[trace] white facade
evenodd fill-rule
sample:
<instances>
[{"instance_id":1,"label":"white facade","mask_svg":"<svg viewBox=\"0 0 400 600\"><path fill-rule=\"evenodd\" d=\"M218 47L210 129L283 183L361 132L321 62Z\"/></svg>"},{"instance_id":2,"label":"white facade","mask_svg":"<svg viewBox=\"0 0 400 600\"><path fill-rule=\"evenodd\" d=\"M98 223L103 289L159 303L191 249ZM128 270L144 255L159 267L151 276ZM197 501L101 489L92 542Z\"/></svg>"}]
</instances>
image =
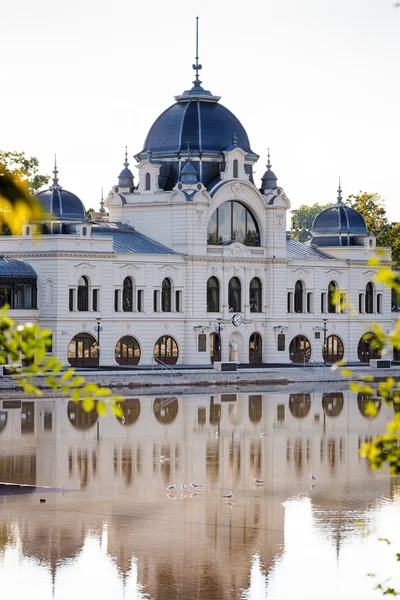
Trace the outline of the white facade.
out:
<instances>
[{"instance_id":1,"label":"white facade","mask_svg":"<svg viewBox=\"0 0 400 600\"><path fill-rule=\"evenodd\" d=\"M251 168L257 156L234 143L215 159L199 152L187 158L178 153L176 157L179 175L172 189L162 189L160 185L162 169L171 159L166 155L138 154L138 184L125 187L123 173L130 173L127 162L118 186L113 186L105 202L110 216L92 224L74 221L68 232L33 235L34 225L20 235L2 238L4 258L24 260L37 272L37 309L11 309L11 316L22 321L36 321L53 332L53 352L67 364L71 361L71 340L84 333L93 337L92 360L90 365L83 359L71 363L77 366L92 366L98 359L96 343L100 320L100 366L116 366L116 346L123 336L134 337L139 348L141 366L152 364L155 344L162 337L156 356L166 362L189 365L210 365L213 338L214 360L261 363L322 362L324 337L336 336L346 361L359 361L359 340L370 328L370 322L377 322L386 333L392 328L391 291L373 282L375 270L366 264L375 251L375 239L365 236L357 246L308 246L287 238L287 214L291 204L283 189L274 184L260 190L252 183ZM232 212L238 207L246 208L246 229L251 216L257 224L260 245L251 245L232 239L220 244L209 244L209 225L217 209L232 202ZM331 281L344 293L348 307L342 312L331 312L328 294ZM218 162L219 175L215 183L203 185L200 174L208 167L207 161ZM219 284L219 302L213 308L207 300L207 282L214 276ZM229 282L236 277L241 289L233 305L229 293ZM86 280L87 305L78 305L78 285ZM132 296L128 307L124 305L124 281L131 280ZM167 279L171 287L168 306L163 306L163 283ZM261 284L260 296L251 296L250 286L255 277ZM166 335L174 340L175 356L168 356ZM185 165L199 173L190 179L183 176ZM139 231L141 246L130 245ZM242 321L236 327L231 320L236 313ZM217 332L221 334L221 357L218 353ZM254 347L254 334L258 334L259 352ZM122 249L116 242L119 234L124 237ZM56 178L50 190L61 190ZM339 358L336 347L327 358ZM200 102L195 94L185 103ZM295 336L303 336L297 344L290 345ZM296 293L296 282L301 282L301 290ZM368 361L368 352L362 357Z\"/></svg>"}]
</instances>

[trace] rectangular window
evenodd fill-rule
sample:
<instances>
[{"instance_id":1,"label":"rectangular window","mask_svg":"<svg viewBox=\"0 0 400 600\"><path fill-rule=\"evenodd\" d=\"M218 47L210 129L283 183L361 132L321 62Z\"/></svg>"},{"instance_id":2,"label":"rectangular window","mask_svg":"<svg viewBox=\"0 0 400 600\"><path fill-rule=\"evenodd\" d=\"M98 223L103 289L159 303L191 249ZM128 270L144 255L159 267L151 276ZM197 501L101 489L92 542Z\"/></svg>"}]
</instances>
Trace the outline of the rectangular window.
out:
<instances>
[{"instance_id":1,"label":"rectangular window","mask_svg":"<svg viewBox=\"0 0 400 600\"><path fill-rule=\"evenodd\" d=\"M292 294L293 293L289 292L287 294L287 312L290 313L292 312Z\"/></svg>"},{"instance_id":2,"label":"rectangular window","mask_svg":"<svg viewBox=\"0 0 400 600\"><path fill-rule=\"evenodd\" d=\"M277 421L281 423L284 422L285 418L285 405L281 404L277 406Z\"/></svg>"},{"instance_id":3,"label":"rectangular window","mask_svg":"<svg viewBox=\"0 0 400 600\"><path fill-rule=\"evenodd\" d=\"M119 297L119 290L115 290L114 293L114 311L117 312L118 312L118 307L119 301L118 303Z\"/></svg>"},{"instance_id":4,"label":"rectangular window","mask_svg":"<svg viewBox=\"0 0 400 600\"><path fill-rule=\"evenodd\" d=\"M310 292L308 293L307 294L307 311L308 313L312 313L313 312L312 307L312 293Z\"/></svg>"},{"instance_id":5,"label":"rectangular window","mask_svg":"<svg viewBox=\"0 0 400 600\"><path fill-rule=\"evenodd\" d=\"M11 307L11 287L1 287L0 290L0 307L2 307L5 305L7 305Z\"/></svg>"},{"instance_id":6,"label":"rectangular window","mask_svg":"<svg viewBox=\"0 0 400 600\"><path fill-rule=\"evenodd\" d=\"M176 291L175 294L175 308L176 312L181 312L182 309L181 304L181 291Z\"/></svg>"},{"instance_id":7,"label":"rectangular window","mask_svg":"<svg viewBox=\"0 0 400 600\"><path fill-rule=\"evenodd\" d=\"M99 297L99 290L97 289L93 289L92 296L93 294L92 303L92 310L94 311L98 311L99 309L98 303Z\"/></svg>"},{"instance_id":8,"label":"rectangular window","mask_svg":"<svg viewBox=\"0 0 400 600\"><path fill-rule=\"evenodd\" d=\"M321 313L325 313L326 311L326 293L321 293Z\"/></svg>"},{"instance_id":9,"label":"rectangular window","mask_svg":"<svg viewBox=\"0 0 400 600\"><path fill-rule=\"evenodd\" d=\"M278 351L285 351L285 334L278 334L278 343L277 347Z\"/></svg>"},{"instance_id":10,"label":"rectangular window","mask_svg":"<svg viewBox=\"0 0 400 600\"><path fill-rule=\"evenodd\" d=\"M364 303L364 296L361 292L359 295L359 313L363 313Z\"/></svg>"},{"instance_id":11,"label":"rectangular window","mask_svg":"<svg viewBox=\"0 0 400 600\"><path fill-rule=\"evenodd\" d=\"M198 337L198 352L206 352L206 334L199 334Z\"/></svg>"},{"instance_id":12,"label":"rectangular window","mask_svg":"<svg viewBox=\"0 0 400 600\"><path fill-rule=\"evenodd\" d=\"M46 352L51 354L53 351L53 334L51 333L48 339L48 345L46 345Z\"/></svg>"},{"instance_id":13,"label":"rectangular window","mask_svg":"<svg viewBox=\"0 0 400 600\"><path fill-rule=\"evenodd\" d=\"M382 294L378 293L380 294L377 294L377 311L378 313L382 313Z\"/></svg>"},{"instance_id":14,"label":"rectangular window","mask_svg":"<svg viewBox=\"0 0 400 600\"><path fill-rule=\"evenodd\" d=\"M154 290L153 295L153 310L154 312L158 312L158 290Z\"/></svg>"},{"instance_id":15,"label":"rectangular window","mask_svg":"<svg viewBox=\"0 0 400 600\"><path fill-rule=\"evenodd\" d=\"M315 331L315 336L314 334L315 339L318 339L318 341L321 337L320 331Z\"/></svg>"},{"instance_id":16,"label":"rectangular window","mask_svg":"<svg viewBox=\"0 0 400 600\"><path fill-rule=\"evenodd\" d=\"M137 295L137 311L139 312L143 312L143 290L138 290Z\"/></svg>"},{"instance_id":17,"label":"rectangular window","mask_svg":"<svg viewBox=\"0 0 400 600\"><path fill-rule=\"evenodd\" d=\"M69 311L74 311L74 289L69 289Z\"/></svg>"},{"instance_id":18,"label":"rectangular window","mask_svg":"<svg viewBox=\"0 0 400 600\"><path fill-rule=\"evenodd\" d=\"M47 431L51 431L52 429L52 413L50 412L44 412L44 430Z\"/></svg>"},{"instance_id":19,"label":"rectangular window","mask_svg":"<svg viewBox=\"0 0 400 600\"><path fill-rule=\"evenodd\" d=\"M202 407L199 407L198 410L198 424L199 426L203 426L206 425L206 408Z\"/></svg>"}]
</instances>

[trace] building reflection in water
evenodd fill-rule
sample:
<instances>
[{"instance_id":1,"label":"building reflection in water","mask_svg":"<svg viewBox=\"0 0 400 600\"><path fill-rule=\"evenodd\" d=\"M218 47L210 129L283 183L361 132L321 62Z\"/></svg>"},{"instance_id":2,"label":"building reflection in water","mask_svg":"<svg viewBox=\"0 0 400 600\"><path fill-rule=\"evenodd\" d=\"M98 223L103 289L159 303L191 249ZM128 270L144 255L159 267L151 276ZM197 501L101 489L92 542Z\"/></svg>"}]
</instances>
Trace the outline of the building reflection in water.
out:
<instances>
[{"instance_id":1,"label":"building reflection in water","mask_svg":"<svg viewBox=\"0 0 400 600\"><path fill-rule=\"evenodd\" d=\"M122 403L123 417L98 418L96 411L87 414L80 405L59 399L35 401L8 400L0 402L0 480L81 491L47 494L46 505L39 505L37 495L0 497L0 558L19 546L19 562L34 557L50 568L56 599L58 580L68 586L67 571L83 565L90 553L100 561L107 560L109 576L115 579L115 589L134 589L135 597L165 598L267 598L267 591L290 553L297 519L287 517L288 506L307 517L302 525L316 549L321 538L339 556L343 545L360 536L354 525L354 514L373 510L383 497L399 499L399 483L371 470L357 452L362 444L383 430L393 411L378 399L374 416L369 413L365 397L347 392L310 392L303 393L215 394L211 396L145 397L128 398ZM195 495L192 490L166 495L166 485L188 483L194 480L204 486ZM234 490L233 502L223 502L222 494ZM318 485L310 490L310 472L317 474ZM254 485L254 478L264 480L264 486ZM310 530L321 532L318 539ZM110 576L114 564L118 570ZM0 570L7 568L3 559Z\"/></svg>"}]
</instances>

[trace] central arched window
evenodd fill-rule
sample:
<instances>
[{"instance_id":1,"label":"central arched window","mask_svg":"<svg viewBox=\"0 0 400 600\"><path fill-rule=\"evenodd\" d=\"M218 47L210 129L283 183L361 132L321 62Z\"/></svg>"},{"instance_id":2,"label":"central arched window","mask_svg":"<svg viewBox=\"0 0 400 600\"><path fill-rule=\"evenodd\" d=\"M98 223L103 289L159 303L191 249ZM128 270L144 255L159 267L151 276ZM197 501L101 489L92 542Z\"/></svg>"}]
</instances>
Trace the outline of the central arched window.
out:
<instances>
[{"instance_id":1,"label":"central arched window","mask_svg":"<svg viewBox=\"0 0 400 600\"><path fill-rule=\"evenodd\" d=\"M87 276L81 276L78 282L78 286L77 307L78 311L88 311L89 309L88 303L89 299L89 282Z\"/></svg>"},{"instance_id":2,"label":"central arched window","mask_svg":"<svg viewBox=\"0 0 400 600\"><path fill-rule=\"evenodd\" d=\"M250 312L254 312L256 313L261 312L261 302L262 286L261 282L259 278L256 277L251 280L250 285Z\"/></svg>"},{"instance_id":3,"label":"central arched window","mask_svg":"<svg viewBox=\"0 0 400 600\"><path fill-rule=\"evenodd\" d=\"M374 290L373 285L370 281L366 286L365 297L365 313L373 314L373 308L374 310L373 303L373 292Z\"/></svg>"},{"instance_id":4,"label":"central arched window","mask_svg":"<svg viewBox=\"0 0 400 600\"><path fill-rule=\"evenodd\" d=\"M176 364L179 355L179 351L178 346L174 338L166 335L159 338L155 344L153 352L154 358L159 360L167 364Z\"/></svg>"},{"instance_id":5,"label":"central arched window","mask_svg":"<svg viewBox=\"0 0 400 600\"><path fill-rule=\"evenodd\" d=\"M303 311L303 286L302 281L298 280L295 285L294 300L294 312L298 313L302 313Z\"/></svg>"},{"instance_id":6,"label":"central arched window","mask_svg":"<svg viewBox=\"0 0 400 600\"><path fill-rule=\"evenodd\" d=\"M129 276L124 279L123 286L123 311L125 311L129 312L133 310L133 287L132 280Z\"/></svg>"},{"instance_id":7,"label":"central arched window","mask_svg":"<svg viewBox=\"0 0 400 600\"><path fill-rule=\"evenodd\" d=\"M162 312L171 312L172 308L171 309L172 287L171 281L169 278L165 278L162 283L161 302L161 308Z\"/></svg>"},{"instance_id":8,"label":"central arched window","mask_svg":"<svg viewBox=\"0 0 400 600\"><path fill-rule=\"evenodd\" d=\"M207 284L207 312L219 312L219 295L220 291L219 282L216 277L213 276L208 279Z\"/></svg>"},{"instance_id":9,"label":"central arched window","mask_svg":"<svg viewBox=\"0 0 400 600\"><path fill-rule=\"evenodd\" d=\"M150 191L151 187L151 178L150 173L146 173L145 180L145 191Z\"/></svg>"},{"instance_id":10,"label":"central arched window","mask_svg":"<svg viewBox=\"0 0 400 600\"><path fill-rule=\"evenodd\" d=\"M208 245L221 245L233 241L240 242L248 246L260 246L260 238L259 229L256 220L248 208L239 202L235 201L228 201L217 208L211 216L208 226Z\"/></svg>"},{"instance_id":11,"label":"central arched window","mask_svg":"<svg viewBox=\"0 0 400 600\"><path fill-rule=\"evenodd\" d=\"M115 349L115 359L118 364L123 365L135 365L139 363L140 357L140 347L138 341L132 336L123 336L117 343Z\"/></svg>"},{"instance_id":12,"label":"central arched window","mask_svg":"<svg viewBox=\"0 0 400 600\"><path fill-rule=\"evenodd\" d=\"M241 285L240 281L237 277L233 277L229 282L228 290L228 294L229 312L241 312Z\"/></svg>"},{"instance_id":13,"label":"central arched window","mask_svg":"<svg viewBox=\"0 0 400 600\"><path fill-rule=\"evenodd\" d=\"M337 287L335 282L331 281L329 284L328 291L328 312L331 313L336 313L336 297Z\"/></svg>"}]
</instances>

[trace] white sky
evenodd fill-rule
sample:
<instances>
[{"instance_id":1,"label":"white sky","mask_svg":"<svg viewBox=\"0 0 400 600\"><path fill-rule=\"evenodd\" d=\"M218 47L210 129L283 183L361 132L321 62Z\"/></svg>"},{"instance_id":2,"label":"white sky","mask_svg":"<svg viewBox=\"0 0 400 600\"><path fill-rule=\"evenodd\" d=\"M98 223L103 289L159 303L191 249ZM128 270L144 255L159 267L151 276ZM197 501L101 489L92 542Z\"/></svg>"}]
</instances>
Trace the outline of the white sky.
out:
<instances>
[{"instance_id":1,"label":"white sky","mask_svg":"<svg viewBox=\"0 0 400 600\"><path fill-rule=\"evenodd\" d=\"M398 168L400 131L400 8L393 8L393 0L196 0L151 0L0 0L1 111L0 148L22 150L39 158L42 172L50 173L57 152L60 184L79 196L87 207L98 207L102 186L106 196L122 168L125 144L131 156L142 149L147 132L160 113L173 103L173 96L192 86L196 13L200 18L200 56L203 86L222 98L221 102L239 118L249 134L252 149L262 156L256 166L256 184L265 170L266 152L270 146L273 167L294 208L303 203L336 201L337 176L341 175L344 195L360 191L379 192L386 200L389 218L400 221Z\"/></svg>"}]
</instances>

